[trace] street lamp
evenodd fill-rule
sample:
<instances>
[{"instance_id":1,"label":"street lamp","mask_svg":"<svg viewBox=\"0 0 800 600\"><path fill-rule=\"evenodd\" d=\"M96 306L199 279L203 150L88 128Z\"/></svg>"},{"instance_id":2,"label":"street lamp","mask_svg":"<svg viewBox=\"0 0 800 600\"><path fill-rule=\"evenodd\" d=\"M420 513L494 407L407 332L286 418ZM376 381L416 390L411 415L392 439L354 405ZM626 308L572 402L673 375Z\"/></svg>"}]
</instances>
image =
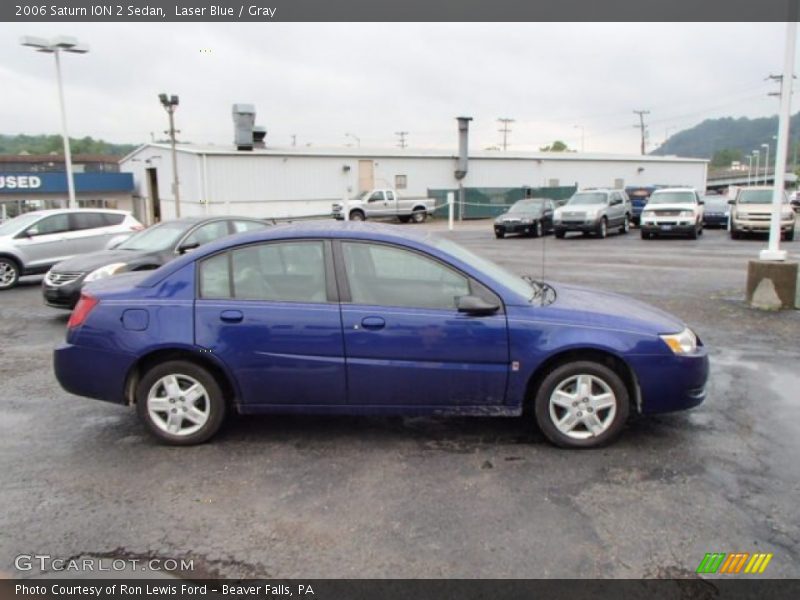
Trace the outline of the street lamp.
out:
<instances>
[{"instance_id":1,"label":"street lamp","mask_svg":"<svg viewBox=\"0 0 800 600\"><path fill-rule=\"evenodd\" d=\"M585 129L583 125L574 125L574 128L579 128L581 131L581 152L584 152L585 144L584 145L585 139Z\"/></svg>"},{"instance_id":2,"label":"street lamp","mask_svg":"<svg viewBox=\"0 0 800 600\"><path fill-rule=\"evenodd\" d=\"M751 179L752 161L753 157L752 155L748 155L747 157L748 161L748 167L747 186L749 187L751 184Z\"/></svg>"},{"instance_id":3,"label":"street lamp","mask_svg":"<svg viewBox=\"0 0 800 600\"><path fill-rule=\"evenodd\" d=\"M53 54L55 59L59 100L62 124L62 132L68 193L68 208L77 208L73 174L70 144L68 134L60 64L60 56L61 52L84 54L89 51L88 45L79 43L76 38L67 36L60 36L49 40L44 38L32 36L23 36L20 40L21 45L33 48L39 52Z\"/></svg>"},{"instance_id":4,"label":"street lamp","mask_svg":"<svg viewBox=\"0 0 800 600\"><path fill-rule=\"evenodd\" d=\"M770 148L768 143L764 143L766 144L761 144L761 148L762 147L766 149L765 163L764 170L764 184L768 186L768 176L769 156L769 152Z\"/></svg>"},{"instance_id":5,"label":"street lamp","mask_svg":"<svg viewBox=\"0 0 800 600\"><path fill-rule=\"evenodd\" d=\"M179 99L177 95L169 95L162 93L158 96L162 105L168 114L169 120L169 130L165 132L170 136L172 160L173 180L173 194L175 202L175 214L176 218L180 218L180 205L179 182L177 166L176 143L176 139L175 134L179 132L174 128L174 113L179 103Z\"/></svg>"},{"instance_id":6,"label":"street lamp","mask_svg":"<svg viewBox=\"0 0 800 600\"><path fill-rule=\"evenodd\" d=\"M357 136L351 133L345 133L345 137L352 137L356 142L357 147L360 147L360 138Z\"/></svg>"},{"instance_id":7,"label":"street lamp","mask_svg":"<svg viewBox=\"0 0 800 600\"><path fill-rule=\"evenodd\" d=\"M754 174L755 175L754 180L755 185L758 185L759 180L760 158L760 154L759 150L753 150L752 153L755 157L756 163Z\"/></svg>"}]
</instances>

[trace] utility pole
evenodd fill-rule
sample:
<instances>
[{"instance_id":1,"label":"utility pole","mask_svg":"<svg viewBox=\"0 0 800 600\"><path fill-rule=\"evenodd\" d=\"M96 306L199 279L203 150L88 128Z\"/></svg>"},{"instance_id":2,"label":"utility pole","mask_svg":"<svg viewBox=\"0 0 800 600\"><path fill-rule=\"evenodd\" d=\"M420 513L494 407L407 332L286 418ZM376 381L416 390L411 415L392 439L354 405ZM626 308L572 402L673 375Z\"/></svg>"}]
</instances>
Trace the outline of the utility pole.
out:
<instances>
[{"instance_id":1,"label":"utility pole","mask_svg":"<svg viewBox=\"0 0 800 600\"><path fill-rule=\"evenodd\" d=\"M407 131L397 131L399 132L395 132L395 135L399 136L398 145L401 149L405 149L407 147L406 138L409 132Z\"/></svg>"},{"instance_id":2,"label":"utility pole","mask_svg":"<svg viewBox=\"0 0 800 600\"><path fill-rule=\"evenodd\" d=\"M633 113L639 115L640 124L634 126L634 127L640 129L641 141L641 154L644 155L646 154L646 126L644 122L644 115L650 114L650 111L642 110L634 110Z\"/></svg>"},{"instance_id":3,"label":"utility pole","mask_svg":"<svg viewBox=\"0 0 800 600\"><path fill-rule=\"evenodd\" d=\"M508 146L508 136L511 131L508 124L515 122L515 120L510 118L498 118L497 121L503 125L498 131L502 133L503 135L502 147L503 151L506 151Z\"/></svg>"},{"instance_id":4,"label":"utility pole","mask_svg":"<svg viewBox=\"0 0 800 600\"><path fill-rule=\"evenodd\" d=\"M293 147L296 146L296 141L297 135L295 134L291 134L292 141L292 145Z\"/></svg>"},{"instance_id":5,"label":"utility pole","mask_svg":"<svg viewBox=\"0 0 800 600\"><path fill-rule=\"evenodd\" d=\"M166 132L170 138L171 146L173 177L173 192L175 203L175 214L176 218L180 218L180 207L179 180L177 166L176 139L176 133L180 132L174 128L174 112L179 103L179 99L177 95L168 95L164 93L160 93L159 98L162 105L168 114L169 120L169 128Z\"/></svg>"}]
</instances>

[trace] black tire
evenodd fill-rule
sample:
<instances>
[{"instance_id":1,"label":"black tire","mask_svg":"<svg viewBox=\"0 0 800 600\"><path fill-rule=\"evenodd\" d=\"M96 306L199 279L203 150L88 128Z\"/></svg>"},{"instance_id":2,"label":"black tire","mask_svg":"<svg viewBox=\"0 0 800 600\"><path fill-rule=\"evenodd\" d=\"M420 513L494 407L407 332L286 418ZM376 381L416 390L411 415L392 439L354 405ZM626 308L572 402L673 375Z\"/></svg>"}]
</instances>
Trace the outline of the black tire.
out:
<instances>
[{"instance_id":1,"label":"black tire","mask_svg":"<svg viewBox=\"0 0 800 600\"><path fill-rule=\"evenodd\" d=\"M614 371L599 363L591 361L577 361L563 364L550 372L542 382L537 391L534 401L535 415L538 426L550 442L564 448L591 448L604 445L615 439L621 432L627 420L630 408L629 394L623 381ZM571 437L560 430L554 421L551 412L550 399L558 387L579 375L589 375L596 380L601 380L613 393L615 403L613 417L610 409L603 409L596 412L586 410L585 415L594 414L597 418L604 414L609 423L600 434L580 439ZM579 428L583 427L588 435L589 429L580 422L575 428L577 433L582 433ZM580 404L574 409L580 411L582 407ZM576 394L578 403L581 395Z\"/></svg>"},{"instance_id":2,"label":"black tire","mask_svg":"<svg viewBox=\"0 0 800 600\"><path fill-rule=\"evenodd\" d=\"M402 216L398 216L398 220L402 223L408 223L410 220L410 215L400 215Z\"/></svg>"},{"instance_id":3,"label":"black tire","mask_svg":"<svg viewBox=\"0 0 800 600\"><path fill-rule=\"evenodd\" d=\"M619 232L623 234L627 234L629 233L631 224L630 223L630 215L626 214L621 228Z\"/></svg>"},{"instance_id":4,"label":"black tire","mask_svg":"<svg viewBox=\"0 0 800 600\"><path fill-rule=\"evenodd\" d=\"M21 269L19 264L13 259L9 257L0 256L0 291L10 289L16 286L19 280Z\"/></svg>"},{"instance_id":5,"label":"black tire","mask_svg":"<svg viewBox=\"0 0 800 600\"><path fill-rule=\"evenodd\" d=\"M505 236L505 232L503 231L495 231L495 235L497 239L503 239Z\"/></svg>"},{"instance_id":6,"label":"black tire","mask_svg":"<svg viewBox=\"0 0 800 600\"><path fill-rule=\"evenodd\" d=\"M411 217L411 221L417 224L424 223L427 218L427 212L424 210L413 210Z\"/></svg>"},{"instance_id":7,"label":"black tire","mask_svg":"<svg viewBox=\"0 0 800 600\"><path fill-rule=\"evenodd\" d=\"M732 228L730 231L730 238L733 239L739 239L740 237L740 233L736 230Z\"/></svg>"},{"instance_id":8,"label":"black tire","mask_svg":"<svg viewBox=\"0 0 800 600\"><path fill-rule=\"evenodd\" d=\"M645 240L649 240L653 238L653 234L649 232L645 232L644 230L640 231L641 239Z\"/></svg>"},{"instance_id":9,"label":"black tire","mask_svg":"<svg viewBox=\"0 0 800 600\"><path fill-rule=\"evenodd\" d=\"M697 240L698 238L698 229L696 225L688 235L688 238L692 240Z\"/></svg>"},{"instance_id":10,"label":"black tire","mask_svg":"<svg viewBox=\"0 0 800 600\"><path fill-rule=\"evenodd\" d=\"M364 212L360 210L355 210L351 211L349 216L349 220L361 222L366 220Z\"/></svg>"},{"instance_id":11,"label":"black tire","mask_svg":"<svg viewBox=\"0 0 800 600\"><path fill-rule=\"evenodd\" d=\"M608 225L607 220L604 216L598 225L596 232L597 237L604 240L607 236L608 230Z\"/></svg>"},{"instance_id":12,"label":"black tire","mask_svg":"<svg viewBox=\"0 0 800 600\"><path fill-rule=\"evenodd\" d=\"M184 446L200 444L208 440L218 431L224 420L226 412L226 402L218 382L208 371L194 363L182 360L176 360L159 364L148 371L138 383L135 394L138 415L150 433L160 441L170 445ZM148 398L152 390L156 394L159 388L168 394L165 387L159 382L170 375L174 375L179 382L191 379L200 384L206 394L198 401L208 414L205 422L196 431L185 433L171 433L163 429L164 424L160 425L151 413ZM187 411L183 394L188 388L180 388L180 399L174 399L169 396L152 398L155 400L162 400L176 405L168 410L179 415L179 410ZM183 417L178 426L182 427L189 417ZM168 419L170 414L166 412Z\"/></svg>"},{"instance_id":13,"label":"black tire","mask_svg":"<svg viewBox=\"0 0 800 600\"><path fill-rule=\"evenodd\" d=\"M554 230L555 236L556 238L560 239L564 239L566 234L567 233L563 230L556 229Z\"/></svg>"}]
</instances>

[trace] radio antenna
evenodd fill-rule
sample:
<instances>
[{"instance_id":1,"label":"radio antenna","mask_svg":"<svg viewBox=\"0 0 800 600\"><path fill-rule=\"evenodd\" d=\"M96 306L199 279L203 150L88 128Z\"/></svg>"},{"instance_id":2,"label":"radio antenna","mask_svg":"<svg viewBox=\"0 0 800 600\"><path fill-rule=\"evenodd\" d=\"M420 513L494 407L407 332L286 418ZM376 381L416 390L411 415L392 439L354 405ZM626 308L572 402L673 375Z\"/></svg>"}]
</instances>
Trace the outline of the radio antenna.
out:
<instances>
[{"instance_id":1,"label":"radio antenna","mask_svg":"<svg viewBox=\"0 0 800 600\"><path fill-rule=\"evenodd\" d=\"M545 282L545 275L546 253L546 232L543 226L541 240L542 244L541 257L541 275L542 291L540 303L540 306L544 306L545 300L545 295L546 295L544 286Z\"/></svg>"}]
</instances>

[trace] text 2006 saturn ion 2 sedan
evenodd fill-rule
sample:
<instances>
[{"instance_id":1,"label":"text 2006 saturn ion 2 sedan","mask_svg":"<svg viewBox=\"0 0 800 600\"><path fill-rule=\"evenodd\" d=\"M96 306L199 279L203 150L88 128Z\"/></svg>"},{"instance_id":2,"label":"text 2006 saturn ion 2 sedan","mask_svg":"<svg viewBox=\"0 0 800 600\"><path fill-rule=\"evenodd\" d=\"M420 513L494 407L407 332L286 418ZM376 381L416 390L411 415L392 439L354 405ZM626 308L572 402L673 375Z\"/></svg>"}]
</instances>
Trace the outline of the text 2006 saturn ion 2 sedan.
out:
<instances>
[{"instance_id":1,"label":"text 2006 saturn ion 2 sedan","mask_svg":"<svg viewBox=\"0 0 800 600\"><path fill-rule=\"evenodd\" d=\"M273 413L518 416L531 415L549 440L562 447L594 447L617 437L631 413L659 413L690 408L704 401L709 366L706 348L680 319L644 304L618 295L565 285L550 285L519 277L445 238L413 234L390 225L317 223L273 227L210 243L152 272L126 274L89 284L68 322L67 342L54 351L55 372L61 385L73 394L134 406L149 431L166 443L186 445L204 442L217 432L228 410L243 414Z\"/></svg>"}]
</instances>

